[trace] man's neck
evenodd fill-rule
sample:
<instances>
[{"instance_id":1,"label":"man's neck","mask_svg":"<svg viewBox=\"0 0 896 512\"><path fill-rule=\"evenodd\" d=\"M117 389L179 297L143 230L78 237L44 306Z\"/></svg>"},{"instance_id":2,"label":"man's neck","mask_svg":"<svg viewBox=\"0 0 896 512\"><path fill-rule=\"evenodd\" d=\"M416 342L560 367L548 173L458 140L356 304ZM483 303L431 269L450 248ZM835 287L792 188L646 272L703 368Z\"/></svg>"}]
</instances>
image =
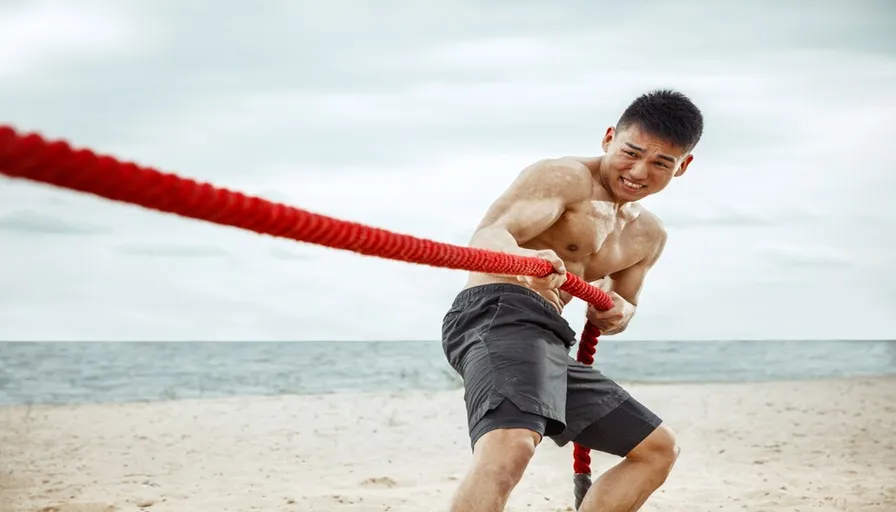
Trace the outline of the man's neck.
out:
<instances>
[{"instance_id":1,"label":"man's neck","mask_svg":"<svg viewBox=\"0 0 896 512\"><path fill-rule=\"evenodd\" d=\"M580 159L580 162L590 169L594 184L592 195L593 200L604 202L612 206L616 214L618 214L629 208L632 202L618 198L612 193L610 185L605 182L604 175L601 171L603 156L592 158Z\"/></svg>"}]
</instances>

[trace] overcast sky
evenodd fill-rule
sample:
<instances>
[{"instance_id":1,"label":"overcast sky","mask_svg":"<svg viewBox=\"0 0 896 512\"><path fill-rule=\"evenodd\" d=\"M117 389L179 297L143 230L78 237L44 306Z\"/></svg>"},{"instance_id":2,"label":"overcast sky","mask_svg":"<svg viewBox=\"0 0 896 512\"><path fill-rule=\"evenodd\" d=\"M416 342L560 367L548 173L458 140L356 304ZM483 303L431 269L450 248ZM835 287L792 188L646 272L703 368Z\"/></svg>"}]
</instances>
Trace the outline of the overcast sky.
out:
<instances>
[{"instance_id":1,"label":"overcast sky","mask_svg":"<svg viewBox=\"0 0 896 512\"><path fill-rule=\"evenodd\" d=\"M645 204L664 219L671 235L664 257L647 279L639 313L622 339L886 338L896 336L896 249L893 142L896 138L896 8L888 1L763 2L641 1L619 3L504 1L268 1L0 0L0 121L130 160L339 217L455 244L465 244L484 211L525 165L545 157L600 154L600 138L633 98L654 87L674 87L693 97L706 115L706 131L688 173ZM463 272L414 266L274 239L25 182L0 178L0 340L307 340L438 339L442 317L465 279ZM578 332L584 320L584 306L576 300L564 314Z\"/></svg>"}]
</instances>

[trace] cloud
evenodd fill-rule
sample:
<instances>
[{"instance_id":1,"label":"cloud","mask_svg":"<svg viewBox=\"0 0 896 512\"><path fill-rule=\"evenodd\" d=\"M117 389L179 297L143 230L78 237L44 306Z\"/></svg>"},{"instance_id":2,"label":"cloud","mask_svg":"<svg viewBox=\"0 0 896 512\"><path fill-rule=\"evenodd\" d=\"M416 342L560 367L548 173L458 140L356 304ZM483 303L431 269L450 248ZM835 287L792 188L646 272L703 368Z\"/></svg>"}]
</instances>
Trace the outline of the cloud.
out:
<instances>
[{"instance_id":1,"label":"cloud","mask_svg":"<svg viewBox=\"0 0 896 512\"><path fill-rule=\"evenodd\" d=\"M113 54L125 51L134 33L130 20L119 12L99 7L96 2L82 2L77 6L70 2L50 0L36 0L27 2L17 2L0 8L0 45L4 50L0 55L0 79L12 80L40 73L48 67L73 64L78 61L88 61L97 58L99 54Z\"/></svg>"},{"instance_id":2,"label":"cloud","mask_svg":"<svg viewBox=\"0 0 896 512\"><path fill-rule=\"evenodd\" d=\"M668 227L677 228L697 228L709 226L766 226L773 225L781 221L770 215L764 215L760 212L732 212L707 213L694 215L689 215L683 212L679 215L668 216L663 219L664 224Z\"/></svg>"},{"instance_id":3,"label":"cloud","mask_svg":"<svg viewBox=\"0 0 896 512\"><path fill-rule=\"evenodd\" d=\"M560 5L531 2L390 2L373 6L348 0L326 3L273 1L260 5L218 3L214 8L168 0L140 4L84 1L15 3L0 15L0 43L11 49L0 85L0 109L11 123L130 160L334 216L464 246L483 213L525 165L548 156L599 154L599 139L635 94L664 85L688 92L705 112L707 130L687 173L645 204L664 219L671 235L665 254L648 278L635 324L618 339L892 337L894 223L896 211L887 195L896 181L880 151L894 138L892 92L896 84L896 43L888 26L894 7L878 2L816 3L811 11L794 2L727 5L696 1L605 8L584 2ZM464 273L399 263L272 238L16 180L0 179L0 282L0 339L434 339L446 308L464 282ZM585 309L577 300L564 315L579 329ZM832 307L840 318L862 319L830 325ZM23 236L27 225L53 233ZM864 300L836 300L847 293Z\"/></svg>"},{"instance_id":4,"label":"cloud","mask_svg":"<svg viewBox=\"0 0 896 512\"><path fill-rule=\"evenodd\" d=\"M858 263L845 250L823 245L808 246L779 244L765 249L767 256L776 260L776 264L781 265L785 268L805 268L810 266L827 267L842 269Z\"/></svg>"},{"instance_id":5,"label":"cloud","mask_svg":"<svg viewBox=\"0 0 896 512\"><path fill-rule=\"evenodd\" d=\"M276 259L305 261L313 259L315 258L311 255L302 253L294 250L290 250L283 247L272 247L270 250L270 255Z\"/></svg>"},{"instance_id":6,"label":"cloud","mask_svg":"<svg viewBox=\"0 0 896 512\"><path fill-rule=\"evenodd\" d=\"M37 212L25 210L26 211L14 211L5 215L0 215L0 231L36 234L55 234L68 235L79 234L84 235L106 233L110 231L102 227L70 222L63 219Z\"/></svg>"},{"instance_id":7,"label":"cloud","mask_svg":"<svg viewBox=\"0 0 896 512\"><path fill-rule=\"evenodd\" d=\"M117 247L117 251L123 255L153 257L171 257L178 258L182 257L195 258L223 257L228 255L228 252L220 247L201 245L179 245L173 246L155 245L143 246L123 245Z\"/></svg>"}]
</instances>

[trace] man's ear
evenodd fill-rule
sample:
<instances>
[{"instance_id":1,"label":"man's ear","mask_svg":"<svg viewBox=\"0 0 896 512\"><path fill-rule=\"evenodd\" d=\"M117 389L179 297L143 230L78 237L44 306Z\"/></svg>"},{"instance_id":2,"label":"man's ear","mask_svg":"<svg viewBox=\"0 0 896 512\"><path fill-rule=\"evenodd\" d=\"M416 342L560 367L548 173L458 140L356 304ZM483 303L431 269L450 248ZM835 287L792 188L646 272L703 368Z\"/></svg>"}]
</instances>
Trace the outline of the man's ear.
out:
<instances>
[{"instance_id":1,"label":"man's ear","mask_svg":"<svg viewBox=\"0 0 896 512\"><path fill-rule=\"evenodd\" d=\"M680 165L679 170L675 173L674 177L679 177L685 173L689 165L693 159L693 154L688 154Z\"/></svg>"},{"instance_id":2,"label":"man's ear","mask_svg":"<svg viewBox=\"0 0 896 512\"><path fill-rule=\"evenodd\" d=\"M608 152L609 147L612 142L615 135L615 127L611 126L607 128L607 129L602 141L602 148L605 153Z\"/></svg>"}]
</instances>

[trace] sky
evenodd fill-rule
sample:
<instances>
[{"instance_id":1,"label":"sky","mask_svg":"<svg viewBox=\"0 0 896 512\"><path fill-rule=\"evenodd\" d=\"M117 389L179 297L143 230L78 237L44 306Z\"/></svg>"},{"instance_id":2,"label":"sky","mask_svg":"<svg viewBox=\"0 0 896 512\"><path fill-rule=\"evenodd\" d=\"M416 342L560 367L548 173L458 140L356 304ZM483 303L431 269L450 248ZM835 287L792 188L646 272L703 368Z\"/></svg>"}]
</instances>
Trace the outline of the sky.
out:
<instances>
[{"instance_id":1,"label":"sky","mask_svg":"<svg viewBox=\"0 0 896 512\"><path fill-rule=\"evenodd\" d=\"M343 219L464 246L487 208L526 165L546 157L601 155L600 139L634 97L653 88L670 87L689 95L705 113L705 132L688 172L643 204L663 219L670 234L664 255L648 276L636 317L615 340L896 338L895 202L896 166L891 150L896 134L896 32L896 6L886 0L798 2L635 1L610 5L592 2L332 0L328 3L288 0L259 3L190 0L3 0L0 11L0 122L110 155ZM25 181L0 178L0 340L437 340L443 316L466 279L464 272L394 262L295 242L169 215ZM576 299L563 314L578 333L584 322L584 304Z\"/></svg>"}]
</instances>

